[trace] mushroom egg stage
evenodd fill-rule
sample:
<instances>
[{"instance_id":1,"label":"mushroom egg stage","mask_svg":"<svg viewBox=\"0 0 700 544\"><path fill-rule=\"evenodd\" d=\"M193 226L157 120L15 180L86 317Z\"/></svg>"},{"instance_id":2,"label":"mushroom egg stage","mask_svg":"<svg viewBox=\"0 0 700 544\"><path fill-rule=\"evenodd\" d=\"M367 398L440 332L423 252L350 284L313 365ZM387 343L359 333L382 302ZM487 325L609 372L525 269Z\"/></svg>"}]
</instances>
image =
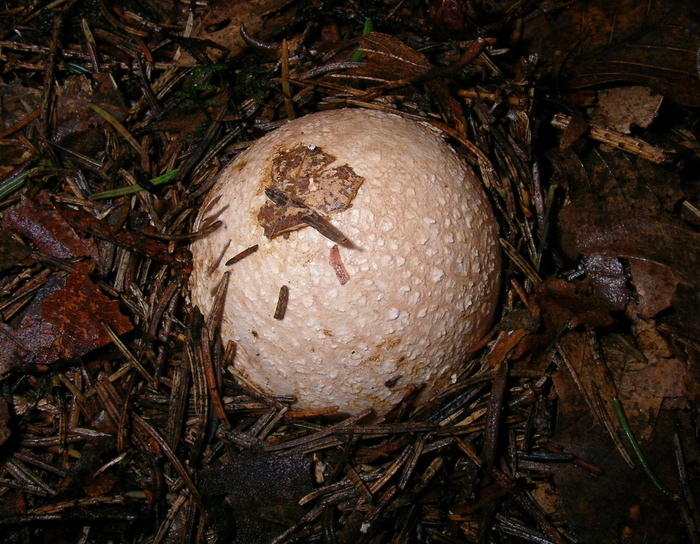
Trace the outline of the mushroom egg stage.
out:
<instances>
[{"instance_id":1,"label":"mushroom egg stage","mask_svg":"<svg viewBox=\"0 0 700 544\"><path fill-rule=\"evenodd\" d=\"M217 230L193 243L194 269L190 284L192 301L207 316L212 310L214 292L225 274L229 274L221 324L222 341L235 341L234 369L266 394L297 397L294 406L301 409L337 406L344 412L357 412L369 406L382 416L412 388L421 387L424 398L448 384L462 368L469 351L487 332L496 310L500 277L498 226L486 196L476 176L451 147L430 126L392 114L362 109L339 109L312 114L290 122L258 140L225 167L201 209L195 229L217 219L223 223Z\"/></svg>"}]
</instances>

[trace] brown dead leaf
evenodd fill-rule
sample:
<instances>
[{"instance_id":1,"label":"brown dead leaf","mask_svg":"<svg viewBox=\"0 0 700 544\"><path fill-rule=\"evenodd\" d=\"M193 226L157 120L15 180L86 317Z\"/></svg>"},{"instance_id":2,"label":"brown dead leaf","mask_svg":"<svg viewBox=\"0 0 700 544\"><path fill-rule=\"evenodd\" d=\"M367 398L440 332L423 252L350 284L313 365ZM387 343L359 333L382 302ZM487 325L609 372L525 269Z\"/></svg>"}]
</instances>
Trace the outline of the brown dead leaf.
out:
<instances>
[{"instance_id":1,"label":"brown dead leaf","mask_svg":"<svg viewBox=\"0 0 700 544\"><path fill-rule=\"evenodd\" d=\"M0 398L0 445L6 442L9 437L10 437L11 433L9 426L11 416L8 402L4 398Z\"/></svg>"},{"instance_id":2,"label":"brown dead leaf","mask_svg":"<svg viewBox=\"0 0 700 544\"><path fill-rule=\"evenodd\" d=\"M367 35L361 36L359 40L364 62L362 66L348 70L350 75L378 82L388 82L406 79L413 79L418 78L430 70L432 66L425 56L408 46L398 39L390 35L377 32L373 32Z\"/></svg>"},{"instance_id":3,"label":"brown dead leaf","mask_svg":"<svg viewBox=\"0 0 700 544\"><path fill-rule=\"evenodd\" d=\"M621 133L629 134L633 127L647 128L656 119L663 97L650 88L641 86L626 86L607 89L601 89L598 93L598 102L596 106L590 113L590 122L611 128Z\"/></svg>"},{"instance_id":4,"label":"brown dead leaf","mask_svg":"<svg viewBox=\"0 0 700 544\"><path fill-rule=\"evenodd\" d=\"M614 397L619 398L625 408L629 422L637 438L643 444L650 438L664 399L683 397L688 371L686 364L672 356L664 339L658 335L654 341L663 344L657 348L649 344L647 337L643 337L644 332L655 332L653 327L645 329L641 321L635 329L635 343L640 351L631 351L632 339L621 341L621 337L612 335L595 338L591 334L574 332L568 334L560 340L561 349L565 352L589 399L599 396L603 401L610 420L615 422L617 418L610 400Z\"/></svg>"},{"instance_id":5,"label":"brown dead leaf","mask_svg":"<svg viewBox=\"0 0 700 544\"><path fill-rule=\"evenodd\" d=\"M625 408L628 420L638 440L643 444L650 440L664 399L682 397L686 391L684 385L687 369L685 364L672 356L664 339L656 333L653 323L647 328L642 327L645 323L641 322L636 326L634 343L646 359L640 360L638 354L630 352L629 347L612 336L601 338L599 346L603 359L600 363L613 378L617 396ZM606 403L611 420L617 420L611 405ZM589 364L581 371L585 373L589 370ZM647 330L653 337L643 336Z\"/></svg>"},{"instance_id":6,"label":"brown dead leaf","mask_svg":"<svg viewBox=\"0 0 700 544\"><path fill-rule=\"evenodd\" d=\"M427 12L428 18L432 30L438 33L438 35L449 35L450 39L454 37L454 33L463 31L467 28L473 26L469 16L474 14L472 9L468 15L462 2L458 0L433 0Z\"/></svg>"},{"instance_id":7,"label":"brown dead leaf","mask_svg":"<svg viewBox=\"0 0 700 544\"><path fill-rule=\"evenodd\" d=\"M596 264L598 269L592 268L585 278L572 281L551 277L537 287L529 301L529 318L520 318L520 324L513 323L512 326L520 327L524 337L514 351L513 357L517 359L527 352L538 354L552 346L561 336L574 329L581 328L591 331L603 327L608 327L614 323L613 313L623 311L628 304L629 294L623 282L624 275L619 262L608 259L604 265Z\"/></svg>"},{"instance_id":8,"label":"brown dead leaf","mask_svg":"<svg viewBox=\"0 0 700 544\"><path fill-rule=\"evenodd\" d=\"M673 299L679 284L683 282L681 276L668 266L641 259L630 259L628 262L634 287L637 295L637 305L634 311L642 318L650 318L655 316L673 305Z\"/></svg>"},{"instance_id":9,"label":"brown dead leaf","mask_svg":"<svg viewBox=\"0 0 700 544\"><path fill-rule=\"evenodd\" d=\"M596 285L589 279L579 280L571 282L561 279L551 277L537 288L530 301L532 311L540 316L542 324L541 330L525 338L519 349L519 353L529 350L537 351L553 344L567 330L580 326L590 329L612 325L613 321L610 312L617 310L611 303L596 293Z\"/></svg>"},{"instance_id":10,"label":"brown dead leaf","mask_svg":"<svg viewBox=\"0 0 700 544\"><path fill-rule=\"evenodd\" d=\"M19 264L27 258L31 256L32 251L29 247L17 240L11 236L5 236L0 239L0 272Z\"/></svg>"},{"instance_id":11,"label":"brown dead leaf","mask_svg":"<svg viewBox=\"0 0 700 544\"><path fill-rule=\"evenodd\" d=\"M16 328L3 325L0 336L0 375L53 363L59 359L70 359L79 357L94 349L108 344L111 340L102 323L109 325L118 336L133 329L130 320L120 312L118 302L108 299L85 274L77 272L64 277L55 276L47 282L27 309Z\"/></svg>"},{"instance_id":12,"label":"brown dead leaf","mask_svg":"<svg viewBox=\"0 0 700 544\"><path fill-rule=\"evenodd\" d=\"M700 345L700 312L697 311L700 306L700 287L691 287L681 283L676 290L672 303L675 312L667 318L667 322L673 325L676 329L687 337L692 338Z\"/></svg>"},{"instance_id":13,"label":"brown dead leaf","mask_svg":"<svg viewBox=\"0 0 700 544\"><path fill-rule=\"evenodd\" d=\"M577 0L569 3L554 15L543 10L538 16L528 20L524 29L525 38L531 43L531 49L552 64L554 75L565 85L573 89L620 81L632 82L652 88L680 104L691 106L700 106L700 81L697 70L697 58L700 41L700 22L697 3L678 0L622 0L618 3L604 0Z\"/></svg>"},{"instance_id":14,"label":"brown dead leaf","mask_svg":"<svg viewBox=\"0 0 700 544\"><path fill-rule=\"evenodd\" d=\"M83 483L82 489L87 496L92 498L102 496L108 493L112 490L119 479L116 475L104 474L94 475L87 478Z\"/></svg>"},{"instance_id":15,"label":"brown dead leaf","mask_svg":"<svg viewBox=\"0 0 700 544\"><path fill-rule=\"evenodd\" d=\"M607 302L612 310L617 311L621 311L625 309L629 301L631 293L627 286L628 278L623 265L620 260L608 255L598 254L591 254L585 260L583 264L586 275L593 285L594 292L597 297L601 298Z\"/></svg>"},{"instance_id":16,"label":"brown dead leaf","mask_svg":"<svg viewBox=\"0 0 700 544\"><path fill-rule=\"evenodd\" d=\"M223 0L211 5L208 13L204 16L198 29L194 33L192 37L200 41L210 59L216 62L225 58L238 55L246 46L240 32L241 25L245 26L248 34L262 40L294 21L296 11L294 7L287 9L296 0L251 0L243 2L239 0ZM193 66L198 63L189 52L185 52L179 60L180 66Z\"/></svg>"},{"instance_id":17,"label":"brown dead leaf","mask_svg":"<svg viewBox=\"0 0 700 544\"><path fill-rule=\"evenodd\" d=\"M5 220L6 226L32 242L40 251L57 258L68 260L79 258L88 257L95 254L95 249L92 240L81 239L60 214L51 206L46 196L39 195L38 200L42 204L37 204L22 195L18 204L13 207L7 212Z\"/></svg>"},{"instance_id":18,"label":"brown dead leaf","mask_svg":"<svg viewBox=\"0 0 700 544\"><path fill-rule=\"evenodd\" d=\"M609 150L600 146L587 147L578 153L574 148L548 153L557 179L568 188L568 199L575 206L609 210L614 213L624 212L654 216L664 214L673 214L675 205L685 196L681 188L681 180L677 172L617 150ZM579 140L579 147L584 147L585 141Z\"/></svg>"},{"instance_id":19,"label":"brown dead leaf","mask_svg":"<svg viewBox=\"0 0 700 544\"><path fill-rule=\"evenodd\" d=\"M673 500L660 493L639 466L632 470L616 452L610 439L587 412L563 411L559 413L555 444L586 462L598 467L604 472L601 476L595 476L572 464L562 463L551 467L553 479L560 494L568 523L579 542L596 543L675 544L689 541ZM668 432L675 424L672 413L662 410L657 429L652 438L644 447L645 456L660 480L671 486L677 479L671 437ZM697 459L696 447L692 445L685 450L687 463ZM682 433L694 433L686 421ZM683 413L678 413L681 419L686 419Z\"/></svg>"},{"instance_id":20,"label":"brown dead leaf","mask_svg":"<svg viewBox=\"0 0 700 544\"><path fill-rule=\"evenodd\" d=\"M560 244L565 253L575 259L579 254L588 255L596 253L605 253L613 256L654 262L671 268L687 282L695 285L698 281L698 264L700 260L700 234L689 229L661 220L636 215L571 206L567 206L560 211L559 219Z\"/></svg>"},{"instance_id":21,"label":"brown dead leaf","mask_svg":"<svg viewBox=\"0 0 700 544\"><path fill-rule=\"evenodd\" d=\"M135 231L124 229L119 226L110 223L110 218L100 220L81 209L76 209L66 206L62 206L58 210L65 220L74 228L80 231L87 232L94 236L108 241L114 244L154 260L171 266L177 270L187 273L191 272L192 258L190 251L183 247L172 248L168 242L155 239Z\"/></svg>"},{"instance_id":22,"label":"brown dead leaf","mask_svg":"<svg viewBox=\"0 0 700 544\"><path fill-rule=\"evenodd\" d=\"M564 464L553 467L554 477L576 536L584 542L620 542L622 529L636 535L630 542L684 542L683 529L672 501L657 490L639 467L632 469L622 460L601 420L593 416L586 399L601 398L609 420L619 429L610 398L616 395L620 398L633 430L657 476L673 490L677 477L672 447L673 416L684 420L683 413L672 414L660 409L665 398L682 396L687 375L686 366L678 359L657 357L641 361L613 336L606 336L594 345L590 334L572 333L561 339L560 344L584 389L585 394L575 385L570 372L563 366L553 377L559 398L559 407L554 444L603 470L603 476L594 477L575 466ZM630 514L637 509L642 514L636 517ZM698 454L693 446L691 457ZM663 528L673 524L673 531Z\"/></svg>"},{"instance_id":23,"label":"brown dead leaf","mask_svg":"<svg viewBox=\"0 0 700 544\"><path fill-rule=\"evenodd\" d=\"M258 450L246 450L240 454L231 465L198 472L198 481L203 493L218 502L228 505L232 510L228 515L236 526L236 536L230 542L237 544L247 544L253 542L270 542L284 530L274 520L297 519L304 513L298 505L299 500L312 490L311 463L310 458L299 455L279 456ZM215 522L223 524L223 520L214 520Z\"/></svg>"},{"instance_id":24,"label":"brown dead leaf","mask_svg":"<svg viewBox=\"0 0 700 544\"><path fill-rule=\"evenodd\" d=\"M98 105L119 121L123 120L127 114L127 108L121 93L111 74L103 71L89 76L80 75L67 77L62 85L57 90L57 96L54 108L54 131L52 139L74 150L90 156L102 149L103 143L102 133L91 129L95 126L101 126L105 121L87 105L91 103ZM0 98L3 102L3 118L6 124L18 121L27 115L27 107L34 109L40 107L42 98L41 91L13 83L0 86ZM25 131L34 126L31 122Z\"/></svg>"},{"instance_id":25,"label":"brown dead leaf","mask_svg":"<svg viewBox=\"0 0 700 544\"><path fill-rule=\"evenodd\" d=\"M634 288L636 301L633 313L640 319L650 319L671 308L675 324L682 329L685 336L692 339L700 339L700 326L693 327L692 323L697 323L697 311L681 312L682 307L674 308L677 303L682 305L687 296L680 296L679 292L688 293L697 292L700 287L697 274L697 264L700 260L700 235L694 231L664 220L649 217L569 206L560 211L559 223L561 247L572 259L581 254L591 257L601 252L609 259L624 258L629 268L631 284Z\"/></svg>"},{"instance_id":26,"label":"brown dead leaf","mask_svg":"<svg viewBox=\"0 0 700 544\"><path fill-rule=\"evenodd\" d=\"M128 109L116 83L109 72L101 72L91 76L91 80L86 76L76 76L69 78L59 90L57 107L60 122L56 126L56 139L60 140L77 132L84 132L91 125L102 125L105 120L90 108L88 104L96 104L120 121L126 117Z\"/></svg>"},{"instance_id":27,"label":"brown dead leaf","mask_svg":"<svg viewBox=\"0 0 700 544\"><path fill-rule=\"evenodd\" d=\"M90 497L97 497L109 492L110 485L115 485L116 479L108 472L100 471L104 464L103 458L115 445L115 439L106 433L114 431L105 426L103 420L97 420L94 425L99 429L106 432L101 437L90 440L81 451L81 455L70 467L63 478L58 484L56 490L59 496L67 500L81 498L86 494Z\"/></svg>"}]
</instances>

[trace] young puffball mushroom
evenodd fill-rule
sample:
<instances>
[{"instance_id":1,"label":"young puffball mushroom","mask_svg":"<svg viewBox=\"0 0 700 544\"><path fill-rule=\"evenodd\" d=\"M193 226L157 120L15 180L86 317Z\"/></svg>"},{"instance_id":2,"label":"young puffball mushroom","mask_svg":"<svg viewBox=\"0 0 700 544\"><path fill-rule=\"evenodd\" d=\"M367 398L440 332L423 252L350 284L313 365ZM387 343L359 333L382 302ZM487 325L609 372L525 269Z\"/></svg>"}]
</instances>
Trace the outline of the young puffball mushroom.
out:
<instances>
[{"instance_id":1,"label":"young puffball mushroom","mask_svg":"<svg viewBox=\"0 0 700 544\"><path fill-rule=\"evenodd\" d=\"M485 194L472 171L430 126L389 113L360 109L342 109L312 114L289 123L258 140L224 169L198 216L196 229L217 218L223 226L191 245L195 264L191 282L192 300L206 316L212 309L215 289L227 272L229 276L220 332L224 341L234 340L236 347L234 365L238 372L267 394L295 396L300 409L336 406L348 413L371 407L381 416L400 400L408 389L424 385L424 398L454 380L471 348L486 333L494 315L499 289L500 263L497 224Z\"/></svg>"}]
</instances>

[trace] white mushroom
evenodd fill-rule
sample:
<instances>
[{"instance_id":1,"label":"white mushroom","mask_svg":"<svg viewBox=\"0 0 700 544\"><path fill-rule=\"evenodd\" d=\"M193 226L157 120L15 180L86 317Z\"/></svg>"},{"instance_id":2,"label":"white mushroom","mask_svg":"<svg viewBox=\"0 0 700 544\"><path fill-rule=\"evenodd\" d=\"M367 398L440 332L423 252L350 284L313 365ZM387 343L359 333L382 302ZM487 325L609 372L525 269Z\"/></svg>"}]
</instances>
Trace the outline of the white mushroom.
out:
<instances>
[{"instance_id":1,"label":"white mushroom","mask_svg":"<svg viewBox=\"0 0 700 544\"><path fill-rule=\"evenodd\" d=\"M199 214L197 228L216 218L224 223L216 232L193 243L194 269L191 282L192 300L206 315L212 310L213 292L226 272L230 273L221 329L223 340L236 342L235 368L267 394L296 396L300 409L338 405L342 411L353 412L370 406L382 415L403 397L408 388L424 385L425 396L445 386L461 370L470 349L485 334L492 320L498 296L500 270L497 225L486 197L472 171L432 128L393 114L361 109L343 109L313 114L291 122L255 142L224 169ZM289 296L278 308L280 294Z\"/></svg>"}]
</instances>

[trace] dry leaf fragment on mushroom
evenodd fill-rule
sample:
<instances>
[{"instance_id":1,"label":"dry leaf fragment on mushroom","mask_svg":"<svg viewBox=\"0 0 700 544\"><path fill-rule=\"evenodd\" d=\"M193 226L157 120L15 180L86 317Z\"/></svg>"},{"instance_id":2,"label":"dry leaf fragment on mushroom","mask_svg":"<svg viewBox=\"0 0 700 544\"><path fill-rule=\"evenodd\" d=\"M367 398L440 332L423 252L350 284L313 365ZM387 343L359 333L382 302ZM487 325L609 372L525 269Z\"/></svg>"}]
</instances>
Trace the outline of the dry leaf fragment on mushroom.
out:
<instances>
[{"instance_id":1,"label":"dry leaf fragment on mushroom","mask_svg":"<svg viewBox=\"0 0 700 544\"><path fill-rule=\"evenodd\" d=\"M272 221L273 234L268 237L273 238L280 234L299 228L298 222L308 225L333 242L345 245L351 245L350 240L319 213L296 200L289 197L277 189L267 187L264 194L272 201L280 207L276 210L263 214L264 206L258 217L264 220L268 219Z\"/></svg>"},{"instance_id":2,"label":"dry leaf fragment on mushroom","mask_svg":"<svg viewBox=\"0 0 700 544\"><path fill-rule=\"evenodd\" d=\"M309 225L320 231L325 228L324 236L339 243L348 243L347 239L335 230L320 214L328 214L343 211L349 207L363 181L347 164L331 167L336 158L314 145L298 145L291 149L277 153L272 161L271 174L271 183L264 192L273 203L267 203L259 210L258 219L265 231L265 235L269 238Z\"/></svg>"}]
</instances>

